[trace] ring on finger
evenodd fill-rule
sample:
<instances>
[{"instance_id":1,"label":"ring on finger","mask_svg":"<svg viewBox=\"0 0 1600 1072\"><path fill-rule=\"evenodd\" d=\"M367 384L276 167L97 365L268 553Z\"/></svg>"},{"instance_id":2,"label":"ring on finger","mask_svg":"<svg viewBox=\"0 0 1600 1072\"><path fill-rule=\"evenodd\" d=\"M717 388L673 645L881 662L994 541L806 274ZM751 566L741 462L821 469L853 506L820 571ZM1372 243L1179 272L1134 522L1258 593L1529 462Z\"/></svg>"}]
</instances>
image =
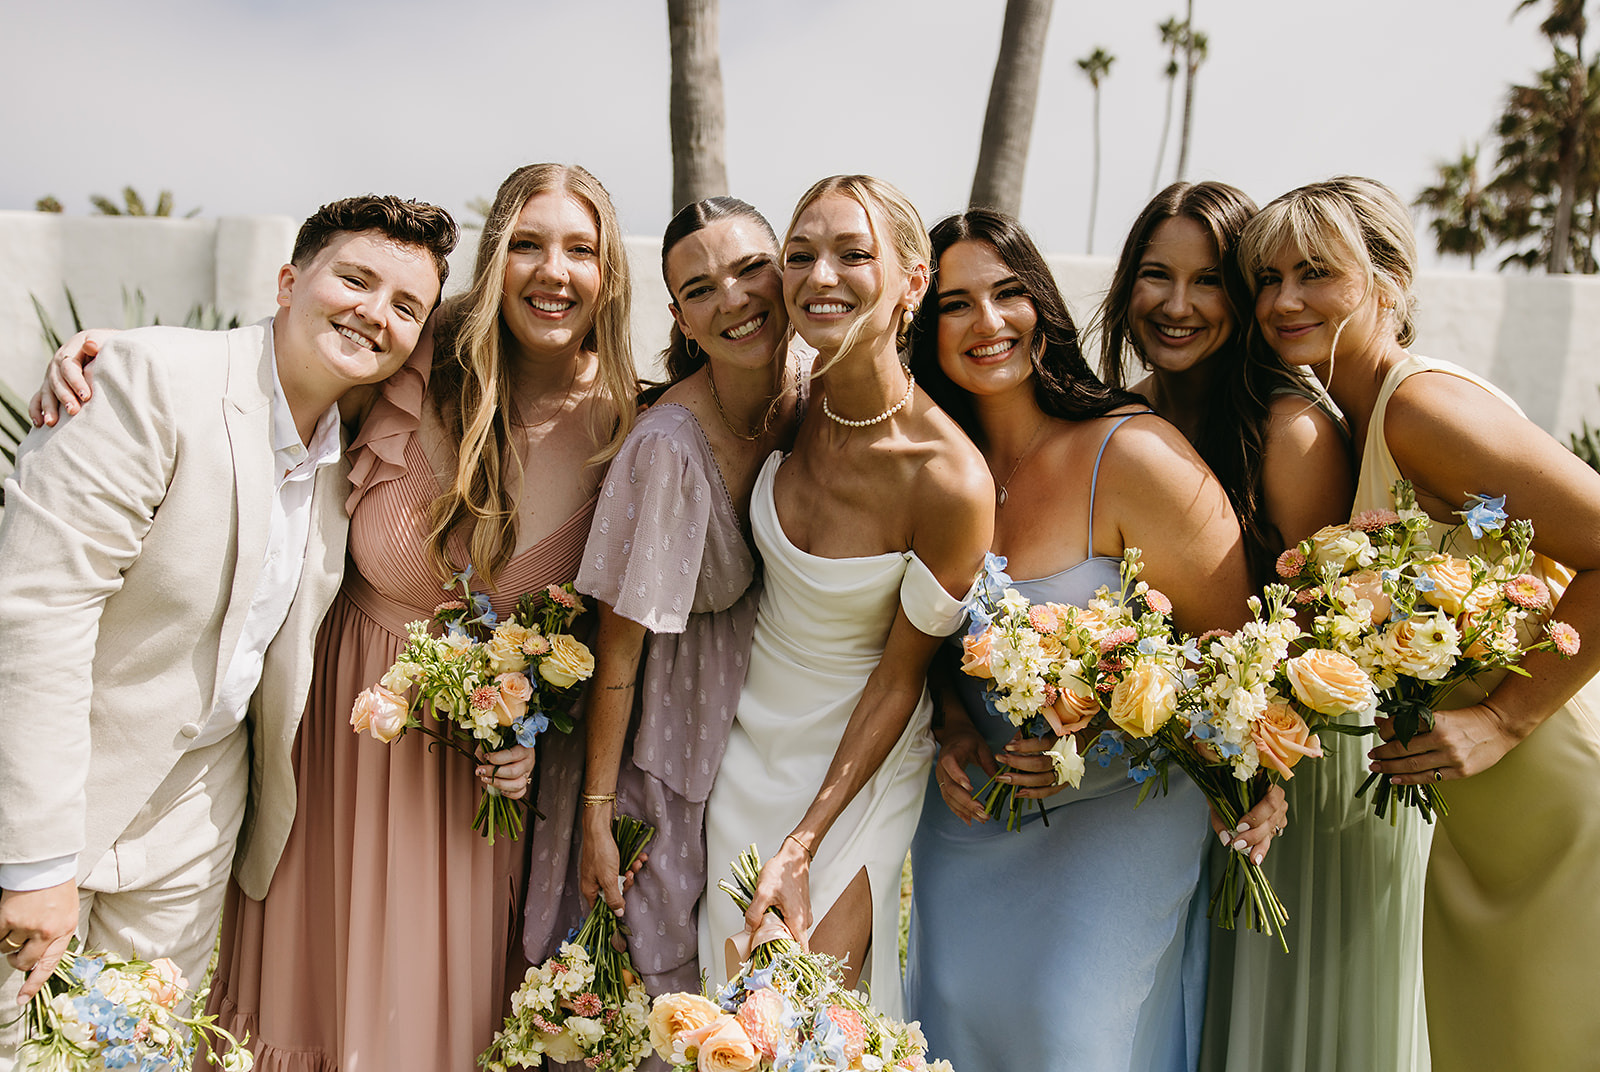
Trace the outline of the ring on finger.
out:
<instances>
[{"instance_id":1,"label":"ring on finger","mask_svg":"<svg viewBox=\"0 0 1600 1072\"><path fill-rule=\"evenodd\" d=\"M1442 781L1442 769L1438 768L1435 768L1432 773L1434 782Z\"/></svg>"},{"instance_id":2,"label":"ring on finger","mask_svg":"<svg viewBox=\"0 0 1600 1072\"><path fill-rule=\"evenodd\" d=\"M25 943L20 943L12 944L8 935L4 947L0 947L0 950L8 954L20 950Z\"/></svg>"}]
</instances>

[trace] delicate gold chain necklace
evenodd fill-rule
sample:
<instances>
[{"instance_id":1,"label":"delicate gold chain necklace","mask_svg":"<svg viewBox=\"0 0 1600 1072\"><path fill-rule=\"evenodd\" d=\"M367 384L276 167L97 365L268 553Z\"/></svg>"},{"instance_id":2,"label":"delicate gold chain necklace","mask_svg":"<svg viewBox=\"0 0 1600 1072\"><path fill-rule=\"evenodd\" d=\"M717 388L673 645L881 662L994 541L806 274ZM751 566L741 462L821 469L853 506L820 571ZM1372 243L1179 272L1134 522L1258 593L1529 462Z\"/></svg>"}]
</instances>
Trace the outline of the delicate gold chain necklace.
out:
<instances>
[{"instance_id":1,"label":"delicate gold chain necklace","mask_svg":"<svg viewBox=\"0 0 1600 1072\"><path fill-rule=\"evenodd\" d=\"M906 392L898 402L877 416L862 420L852 420L839 417L829 407L827 395L822 397L822 408L825 415L839 425L851 428L869 427L887 420L907 405L913 397L915 382L909 370L905 369L908 380Z\"/></svg>"},{"instance_id":2,"label":"delicate gold chain necklace","mask_svg":"<svg viewBox=\"0 0 1600 1072\"><path fill-rule=\"evenodd\" d=\"M1007 485L1015 476L1024 460L1029 457L1049 422L1047 417L1038 427L1028 445L1018 458L1011 471L1003 481L999 483L996 494L997 508L1004 506L1008 498Z\"/></svg>"},{"instance_id":3,"label":"delicate gold chain necklace","mask_svg":"<svg viewBox=\"0 0 1600 1072\"><path fill-rule=\"evenodd\" d=\"M712 399L722 422L729 432L739 439L748 442L755 442L767 434L788 384L788 362L786 354L777 391L771 398L760 426L756 431L749 433L739 431L733 424L720 400L711 363L707 359L706 370Z\"/></svg>"}]
</instances>

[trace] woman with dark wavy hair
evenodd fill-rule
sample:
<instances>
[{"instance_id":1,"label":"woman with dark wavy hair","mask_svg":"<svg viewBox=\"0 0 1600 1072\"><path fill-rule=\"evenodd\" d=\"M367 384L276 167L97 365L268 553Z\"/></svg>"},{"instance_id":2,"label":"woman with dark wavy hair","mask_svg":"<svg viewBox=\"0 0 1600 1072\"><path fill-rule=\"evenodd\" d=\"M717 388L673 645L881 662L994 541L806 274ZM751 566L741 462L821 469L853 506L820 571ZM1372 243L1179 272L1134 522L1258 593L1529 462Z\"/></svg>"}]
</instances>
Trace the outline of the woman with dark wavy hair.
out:
<instances>
[{"instance_id":1,"label":"woman with dark wavy hair","mask_svg":"<svg viewBox=\"0 0 1600 1072\"><path fill-rule=\"evenodd\" d=\"M1338 421L1314 403L1326 397L1302 371L1289 367L1252 335L1251 297L1236 262L1235 246L1257 206L1240 190L1219 182L1174 183L1157 194L1136 219L1127 239L1099 315L1102 377L1111 385L1122 386L1130 359L1148 373L1131 388L1188 438L1227 491L1238 515L1256 584L1269 583L1278 553L1323 525L1346 520L1354 485L1346 437Z\"/></svg>"},{"instance_id":2,"label":"woman with dark wavy hair","mask_svg":"<svg viewBox=\"0 0 1600 1072\"><path fill-rule=\"evenodd\" d=\"M940 703L939 754L912 849L915 880L906 985L910 1015L921 1020L933 1056L950 1060L964 1072L1005 1069L1193 1070L1205 984L1206 900L1199 892L1207 841L1205 798L1183 777L1135 808L1139 792L1124 757L1089 763L1078 788L1057 783L1046 749L1056 738L1021 741L972 676L959 675ZM1124 549L1141 547L1147 581L1170 597L1176 626L1188 632L1241 625L1250 588L1243 542L1228 498L1193 447L1133 395L1098 382L1082 357L1072 321L1043 257L1015 220L981 208L943 220L931 232L934 271L915 337L912 370L980 448L997 483L993 552L1007 557L1015 588L1032 601L1085 605L1102 584L1116 588ZM997 753L1013 771L999 776L1026 799L1048 800L1013 832L984 816L973 787L995 773ZM1261 858L1280 819L1260 821L1244 838L1244 851Z\"/></svg>"}]
</instances>

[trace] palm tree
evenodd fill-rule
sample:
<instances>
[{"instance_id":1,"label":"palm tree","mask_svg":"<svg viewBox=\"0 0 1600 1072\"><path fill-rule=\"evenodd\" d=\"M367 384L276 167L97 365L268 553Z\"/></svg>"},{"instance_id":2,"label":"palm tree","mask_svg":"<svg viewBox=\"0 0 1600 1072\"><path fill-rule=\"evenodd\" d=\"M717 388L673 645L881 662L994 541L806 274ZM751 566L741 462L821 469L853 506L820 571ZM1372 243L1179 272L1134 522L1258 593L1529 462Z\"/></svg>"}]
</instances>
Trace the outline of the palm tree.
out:
<instances>
[{"instance_id":1,"label":"palm tree","mask_svg":"<svg viewBox=\"0 0 1600 1072\"><path fill-rule=\"evenodd\" d=\"M153 211L148 210L143 199L131 185L123 188L122 192L123 202L121 206L103 195L91 195L89 199L100 215L113 216L138 216L171 217L173 208L173 196L170 190L161 190L158 195L157 203ZM185 214L185 218L195 217L202 210L198 207Z\"/></svg>"},{"instance_id":2,"label":"palm tree","mask_svg":"<svg viewBox=\"0 0 1600 1072\"><path fill-rule=\"evenodd\" d=\"M667 0L671 63L669 114L673 168L673 212L695 201L728 193L724 141L725 115L718 43L719 0Z\"/></svg>"},{"instance_id":3,"label":"palm tree","mask_svg":"<svg viewBox=\"0 0 1600 1072\"><path fill-rule=\"evenodd\" d=\"M1014 216L1020 215L1022 187L1037 99L1045 40L1054 0L1007 0L999 53L993 75L969 206L994 208Z\"/></svg>"},{"instance_id":4,"label":"palm tree","mask_svg":"<svg viewBox=\"0 0 1600 1072\"><path fill-rule=\"evenodd\" d=\"M1194 86L1197 70L1207 57L1208 39L1205 34L1194 29L1193 12L1193 0L1188 0L1184 24L1185 88L1184 107L1176 179L1182 179L1187 172L1193 113Z\"/></svg>"},{"instance_id":5,"label":"palm tree","mask_svg":"<svg viewBox=\"0 0 1600 1072\"><path fill-rule=\"evenodd\" d=\"M1501 261L1501 267L1520 266L1531 269L1543 263L1550 272L1563 272L1574 259L1585 269L1594 263L1595 201L1600 198L1600 124L1600 63L1591 62L1588 71L1578 72L1576 54L1557 49L1553 65L1540 72L1532 84L1511 86L1495 129L1499 142L1496 172L1486 189L1503 211L1491 223L1492 238L1514 250ZM1583 95L1575 111L1572 105L1573 88L1581 81ZM1570 160L1563 156L1563 146L1571 146Z\"/></svg>"},{"instance_id":6,"label":"palm tree","mask_svg":"<svg viewBox=\"0 0 1600 1072\"><path fill-rule=\"evenodd\" d=\"M1434 234L1437 251L1442 254L1468 256L1470 268L1475 268L1476 256L1487 247L1491 231L1498 225L1499 208L1494 199L1483 189L1478 170L1479 147L1475 145L1464 151L1458 160L1439 164L1438 181L1421 192L1413 204L1433 217L1430 226Z\"/></svg>"},{"instance_id":7,"label":"palm tree","mask_svg":"<svg viewBox=\"0 0 1600 1072\"><path fill-rule=\"evenodd\" d=\"M1165 150L1169 138L1173 107L1176 78L1180 70L1177 55L1187 36L1187 25L1174 16L1158 25L1162 43L1169 49L1169 58L1163 72L1168 83L1163 125L1149 194L1154 195L1160 180Z\"/></svg>"},{"instance_id":8,"label":"palm tree","mask_svg":"<svg viewBox=\"0 0 1600 1072\"><path fill-rule=\"evenodd\" d=\"M1587 26L1583 0L1550 0L1551 12L1540 25L1540 30L1550 42L1558 69L1564 73L1561 87L1566 93L1550 101L1557 106L1556 179L1559 196L1548 252L1547 271L1553 275L1568 272L1573 217L1577 202L1578 171L1587 146L1582 144L1584 104L1587 96L1587 70L1583 61L1582 46ZM1512 15L1539 4L1543 0L1520 0ZM1562 47L1562 38L1571 38L1573 47L1570 55Z\"/></svg>"},{"instance_id":9,"label":"palm tree","mask_svg":"<svg viewBox=\"0 0 1600 1072\"><path fill-rule=\"evenodd\" d=\"M1107 77L1115 56L1098 46L1088 56L1076 62L1090 80L1093 91L1094 106L1093 117L1093 167L1086 252L1092 254L1094 229L1097 207L1101 152L1100 125L1100 87L1103 78Z\"/></svg>"}]
</instances>

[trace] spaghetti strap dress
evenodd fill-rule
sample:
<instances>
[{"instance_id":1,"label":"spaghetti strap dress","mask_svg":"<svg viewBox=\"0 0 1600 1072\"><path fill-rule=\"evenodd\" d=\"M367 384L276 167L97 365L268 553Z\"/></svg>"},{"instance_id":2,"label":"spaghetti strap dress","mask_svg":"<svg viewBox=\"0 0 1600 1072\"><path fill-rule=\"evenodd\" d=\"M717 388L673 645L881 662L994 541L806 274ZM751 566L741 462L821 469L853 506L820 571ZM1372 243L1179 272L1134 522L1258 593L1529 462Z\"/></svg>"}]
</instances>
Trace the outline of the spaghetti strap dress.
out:
<instances>
[{"instance_id":1,"label":"spaghetti strap dress","mask_svg":"<svg viewBox=\"0 0 1600 1072\"><path fill-rule=\"evenodd\" d=\"M1206 979L1207 899L1199 893L1209 833L1206 802L1192 781L1175 776L1166 795L1152 793L1141 805L1124 756L1101 766L1091 753L1081 784L1046 799L1048 826L1037 809L1028 812L1019 831L1009 832L998 819L968 827L949 810L931 779L912 849L913 889L906 980L908 1016L921 1021L930 1057L947 1059L962 1072L1069 1072L1186 1072L1196 1064ZM1098 453L1091 483L1089 558L1066 570L1043 578L1014 581L1013 588L1031 600L1085 606L1100 586L1118 587L1120 559L1092 556L1092 507L1100 460ZM992 705L981 680L957 673L955 684L964 706L990 747L998 753L1016 730ZM987 777L975 764L966 771L974 787Z\"/></svg>"},{"instance_id":2,"label":"spaghetti strap dress","mask_svg":"<svg viewBox=\"0 0 1600 1072\"><path fill-rule=\"evenodd\" d=\"M1450 814L1438 819L1427 870L1423 938L1428 1030L1435 1072L1498 1072L1509 1069L1600 1069L1600 1026L1594 987L1600 975L1600 686L1595 678L1492 767L1469 778L1442 784ZM1389 507L1391 484L1402 476L1383 437L1388 400L1407 377L1424 372L1447 373L1473 382L1515 409L1515 403L1490 383L1452 364L1409 355L1386 377L1372 416L1355 503L1356 511ZM1573 576L1568 569L1540 556L1535 569L1558 597ZM1462 558L1475 551L1470 533L1460 530L1443 549ZM1486 675L1478 684L1491 691L1498 680ZM1445 526L1434 526L1437 546Z\"/></svg>"},{"instance_id":3,"label":"spaghetti strap dress","mask_svg":"<svg viewBox=\"0 0 1600 1072\"><path fill-rule=\"evenodd\" d=\"M715 884L738 854L753 843L764 860L772 856L815 799L871 672L877 667L897 611L903 609L912 625L931 636L945 636L957 630L964 616L962 601L948 594L913 551L830 560L795 548L783 531L773 499L774 479L783 456L775 451L759 472L752 496L751 527L765 571L748 671L727 748L706 812L707 857L712 885L700 908L700 960L714 988L732 974L725 953L726 940L744 931L743 912ZM900 875L921 807L934 748L930 730L931 703L925 689L906 727L883 762L817 846L809 874L813 917L818 921L864 868L872 900L872 940L861 974L877 1010L898 1017L903 1002L898 953Z\"/></svg>"},{"instance_id":4,"label":"spaghetti strap dress","mask_svg":"<svg viewBox=\"0 0 1600 1072\"><path fill-rule=\"evenodd\" d=\"M530 823L523 840L497 839L493 846L471 828L480 790L472 763L412 732L389 746L351 730L349 716L356 694L380 679L404 645L406 623L430 617L445 595L427 553L428 507L440 489L417 439L432 348L420 345L407 364L385 383L352 449L351 567L318 636L311 691L294 750L299 801L293 827L265 900L252 900L231 887L225 909L219 961L209 1007L237 1035L249 1031L257 1068L271 1072L361 1072L368 1069L471 1069L499 1025L510 993L525 969L516 937L528 848L551 823L571 831L582 758L580 738L549 734L540 742L539 804L548 820ZM497 613L508 614L520 593L574 578L593 509L592 500L549 536L508 562L490 596Z\"/></svg>"}]
</instances>

